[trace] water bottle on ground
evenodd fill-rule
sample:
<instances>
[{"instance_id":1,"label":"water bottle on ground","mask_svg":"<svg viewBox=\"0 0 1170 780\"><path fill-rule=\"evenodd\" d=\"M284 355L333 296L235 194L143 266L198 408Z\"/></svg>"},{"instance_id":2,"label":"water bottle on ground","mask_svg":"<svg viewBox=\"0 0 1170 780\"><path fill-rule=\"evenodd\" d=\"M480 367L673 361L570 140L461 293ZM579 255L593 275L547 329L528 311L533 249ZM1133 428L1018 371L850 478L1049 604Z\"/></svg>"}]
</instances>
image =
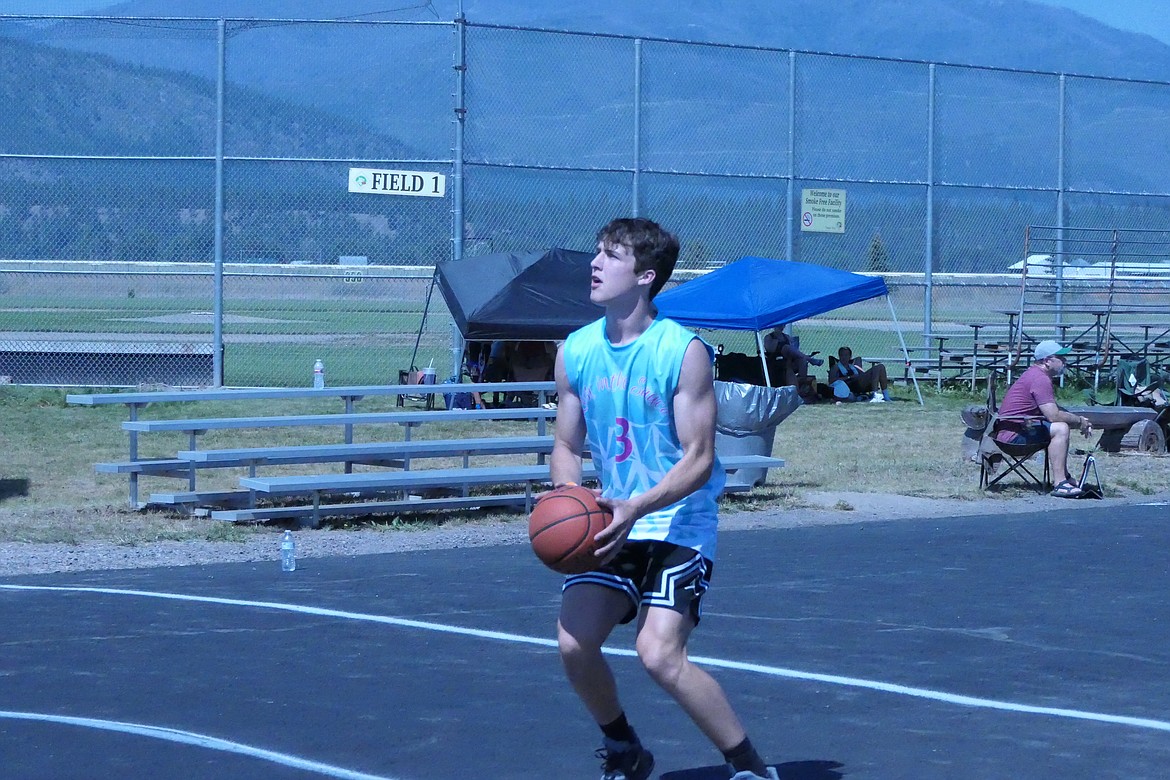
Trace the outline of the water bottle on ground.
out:
<instances>
[{"instance_id":1,"label":"water bottle on ground","mask_svg":"<svg viewBox=\"0 0 1170 780\"><path fill-rule=\"evenodd\" d=\"M281 540L281 561L282 571L289 572L295 571L296 566L295 551L295 541L291 531L285 530Z\"/></svg>"},{"instance_id":2,"label":"water bottle on ground","mask_svg":"<svg viewBox=\"0 0 1170 780\"><path fill-rule=\"evenodd\" d=\"M313 368L313 387L316 389L323 389L325 386L325 368L322 360L319 359L315 361Z\"/></svg>"}]
</instances>

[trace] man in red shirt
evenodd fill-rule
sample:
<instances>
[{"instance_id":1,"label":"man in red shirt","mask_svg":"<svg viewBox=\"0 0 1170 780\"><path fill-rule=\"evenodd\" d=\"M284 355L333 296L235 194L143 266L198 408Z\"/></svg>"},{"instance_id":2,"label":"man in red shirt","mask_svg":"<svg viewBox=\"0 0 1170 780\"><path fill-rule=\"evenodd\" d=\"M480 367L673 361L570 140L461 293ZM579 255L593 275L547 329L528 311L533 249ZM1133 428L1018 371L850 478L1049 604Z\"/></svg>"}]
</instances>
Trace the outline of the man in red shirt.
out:
<instances>
[{"instance_id":1,"label":"man in red shirt","mask_svg":"<svg viewBox=\"0 0 1170 780\"><path fill-rule=\"evenodd\" d=\"M1053 491L1054 496L1076 498L1082 493L1067 470L1067 463L1071 426L1077 427L1083 435L1088 436L1092 429L1086 418L1061 409L1056 403L1054 382L1065 370L1069 349L1054 341L1042 341L1034 349L1035 362L1009 387L999 408L994 437L999 442L1011 444L1047 444L1048 456L1054 480L1058 480Z\"/></svg>"}]
</instances>

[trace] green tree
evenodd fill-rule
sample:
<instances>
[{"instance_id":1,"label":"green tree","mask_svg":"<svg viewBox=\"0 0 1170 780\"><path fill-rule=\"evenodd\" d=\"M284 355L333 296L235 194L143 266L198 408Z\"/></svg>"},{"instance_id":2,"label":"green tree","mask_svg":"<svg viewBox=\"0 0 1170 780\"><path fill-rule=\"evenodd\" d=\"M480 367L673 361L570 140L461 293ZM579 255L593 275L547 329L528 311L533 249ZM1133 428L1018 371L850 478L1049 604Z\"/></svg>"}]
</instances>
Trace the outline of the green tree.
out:
<instances>
[{"instance_id":1,"label":"green tree","mask_svg":"<svg viewBox=\"0 0 1170 780\"><path fill-rule=\"evenodd\" d=\"M710 253L705 243L699 239L688 243L682 253L682 260L680 267L692 269L705 269L711 261Z\"/></svg>"},{"instance_id":2,"label":"green tree","mask_svg":"<svg viewBox=\"0 0 1170 780\"><path fill-rule=\"evenodd\" d=\"M882 273L891 271L888 254L881 239L880 234L875 233L870 243L868 254L867 271Z\"/></svg>"}]
</instances>

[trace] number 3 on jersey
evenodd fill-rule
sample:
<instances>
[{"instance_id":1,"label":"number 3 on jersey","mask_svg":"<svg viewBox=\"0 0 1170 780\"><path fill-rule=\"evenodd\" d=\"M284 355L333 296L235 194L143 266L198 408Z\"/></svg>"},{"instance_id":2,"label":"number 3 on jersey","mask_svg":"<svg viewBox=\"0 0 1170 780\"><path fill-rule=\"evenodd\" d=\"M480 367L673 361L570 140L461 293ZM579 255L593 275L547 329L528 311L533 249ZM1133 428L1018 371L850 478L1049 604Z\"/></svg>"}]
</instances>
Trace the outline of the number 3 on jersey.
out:
<instances>
[{"instance_id":1,"label":"number 3 on jersey","mask_svg":"<svg viewBox=\"0 0 1170 780\"><path fill-rule=\"evenodd\" d=\"M616 437L617 443L621 445L621 450L615 458L615 463L620 463L627 459L632 453L633 447L632 442L629 436L630 422L625 418L618 417L616 421L618 431Z\"/></svg>"}]
</instances>

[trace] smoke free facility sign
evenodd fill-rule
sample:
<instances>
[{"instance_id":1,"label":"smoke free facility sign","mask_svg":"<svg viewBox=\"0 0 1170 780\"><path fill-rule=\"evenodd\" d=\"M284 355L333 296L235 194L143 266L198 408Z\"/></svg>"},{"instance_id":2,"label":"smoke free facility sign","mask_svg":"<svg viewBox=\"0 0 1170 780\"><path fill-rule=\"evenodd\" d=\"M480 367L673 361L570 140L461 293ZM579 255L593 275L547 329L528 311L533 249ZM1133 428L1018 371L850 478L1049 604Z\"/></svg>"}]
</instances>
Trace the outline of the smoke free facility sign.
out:
<instances>
[{"instance_id":1,"label":"smoke free facility sign","mask_svg":"<svg viewBox=\"0 0 1170 780\"><path fill-rule=\"evenodd\" d=\"M801 231L812 232L845 233L845 215L846 191L833 189L801 189Z\"/></svg>"},{"instance_id":2,"label":"smoke free facility sign","mask_svg":"<svg viewBox=\"0 0 1170 780\"><path fill-rule=\"evenodd\" d=\"M424 197L445 197L446 176L432 172L369 169L365 168L349 168L348 192L354 193L415 196Z\"/></svg>"}]
</instances>

